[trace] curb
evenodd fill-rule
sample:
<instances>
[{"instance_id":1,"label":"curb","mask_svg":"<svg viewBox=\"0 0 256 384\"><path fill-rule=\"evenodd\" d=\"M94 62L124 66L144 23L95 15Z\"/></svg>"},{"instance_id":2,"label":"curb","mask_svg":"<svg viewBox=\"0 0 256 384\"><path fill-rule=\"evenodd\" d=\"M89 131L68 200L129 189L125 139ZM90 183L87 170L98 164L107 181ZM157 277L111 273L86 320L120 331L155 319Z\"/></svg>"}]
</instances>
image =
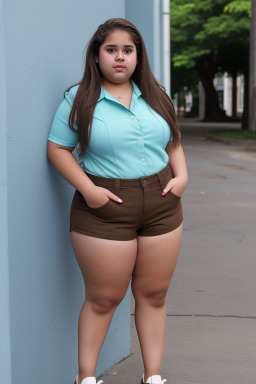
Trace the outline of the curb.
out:
<instances>
[{"instance_id":1,"label":"curb","mask_svg":"<svg viewBox=\"0 0 256 384\"><path fill-rule=\"evenodd\" d=\"M246 140L232 139L218 136L210 135L212 134L207 134L206 137L207 139L212 141L221 142L227 145L236 144L244 145L248 147L248 149L256 151L256 141L254 140Z\"/></svg>"}]
</instances>

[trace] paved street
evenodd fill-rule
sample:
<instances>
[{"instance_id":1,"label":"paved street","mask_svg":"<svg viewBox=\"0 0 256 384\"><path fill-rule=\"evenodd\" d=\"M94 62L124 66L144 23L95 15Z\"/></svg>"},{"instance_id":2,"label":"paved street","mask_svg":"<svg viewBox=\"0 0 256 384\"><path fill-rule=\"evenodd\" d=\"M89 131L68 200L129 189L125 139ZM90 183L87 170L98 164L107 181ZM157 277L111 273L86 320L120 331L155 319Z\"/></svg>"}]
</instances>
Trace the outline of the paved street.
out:
<instances>
[{"instance_id":1,"label":"paved street","mask_svg":"<svg viewBox=\"0 0 256 384\"><path fill-rule=\"evenodd\" d=\"M189 185L182 198L184 214L184 230L181 251L175 273L172 280L167 302L167 329L165 351L162 368L162 376L171 384L256 384L256 378L256 240L256 149L248 144L227 144L208 140L205 136L210 129L217 128L212 124L206 124L193 121L181 121L182 140L189 171ZM131 355L102 377L106 384L139 384L143 368L132 313L131 318L131 334L132 338ZM216 127L239 127L237 124L229 125L222 124Z\"/></svg>"}]
</instances>

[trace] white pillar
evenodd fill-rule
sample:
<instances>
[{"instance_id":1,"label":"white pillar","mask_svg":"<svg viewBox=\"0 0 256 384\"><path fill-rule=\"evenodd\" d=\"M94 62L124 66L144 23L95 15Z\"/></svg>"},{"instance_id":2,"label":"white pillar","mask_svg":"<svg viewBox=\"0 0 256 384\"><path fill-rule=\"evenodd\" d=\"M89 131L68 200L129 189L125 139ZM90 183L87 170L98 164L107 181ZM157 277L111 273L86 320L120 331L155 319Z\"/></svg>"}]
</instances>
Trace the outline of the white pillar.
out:
<instances>
[{"instance_id":1,"label":"white pillar","mask_svg":"<svg viewBox=\"0 0 256 384\"><path fill-rule=\"evenodd\" d=\"M162 9L161 13L162 19L162 39L163 43L162 47L163 51L162 53L163 57L163 82L166 89L167 94L170 95L171 90L170 87L170 4L169 0L162 0Z\"/></svg>"},{"instance_id":2,"label":"white pillar","mask_svg":"<svg viewBox=\"0 0 256 384\"><path fill-rule=\"evenodd\" d=\"M152 5L153 7L152 24L153 34L152 38L153 38L153 69L155 77L161 82L161 64L162 60L161 53L161 43L162 35L160 23L161 7L160 0L154 0Z\"/></svg>"}]
</instances>

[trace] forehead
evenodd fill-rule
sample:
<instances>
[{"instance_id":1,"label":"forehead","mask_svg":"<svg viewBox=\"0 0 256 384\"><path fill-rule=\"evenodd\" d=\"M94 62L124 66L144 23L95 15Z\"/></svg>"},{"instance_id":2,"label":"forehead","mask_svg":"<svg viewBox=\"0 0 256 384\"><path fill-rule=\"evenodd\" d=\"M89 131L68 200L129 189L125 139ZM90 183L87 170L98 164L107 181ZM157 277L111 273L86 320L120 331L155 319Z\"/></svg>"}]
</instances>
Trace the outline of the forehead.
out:
<instances>
[{"instance_id":1,"label":"forehead","mask_svg":"<svg viewBox=\"0 0 256 384\"><path fill-rule=\"evenodd\" d=\"M125 45L131 45L135 46L131 36L128 32L121 30L117 30L112 32L107 36L102 45L120 45L118 46Z\"/></svg>"}]
</instances>

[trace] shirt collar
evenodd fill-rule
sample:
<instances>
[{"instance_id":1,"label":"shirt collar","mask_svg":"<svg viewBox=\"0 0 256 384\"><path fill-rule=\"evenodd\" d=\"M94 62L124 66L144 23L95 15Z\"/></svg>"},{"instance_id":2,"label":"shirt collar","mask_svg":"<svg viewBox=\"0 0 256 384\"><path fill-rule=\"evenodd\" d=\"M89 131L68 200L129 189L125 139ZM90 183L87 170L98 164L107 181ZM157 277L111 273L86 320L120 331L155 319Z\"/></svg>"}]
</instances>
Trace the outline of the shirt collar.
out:
<instances>
[{"instance_id":1,"label":"shirt collar","mask_svg":"<svg viewBox=\"0 0 256 384\"><path fill-rule=\"evenodd\" d=\"M110 94L102 87L101 86L101 91L100 96L98 100L98 102L104 98L111 100L118 101ZM131 82L133 86L133 93L132 98L135 99L133 98L137 99L141 94L141 92L140 90L133 80L131 78Z\"/></svg>"}]
</instances>

